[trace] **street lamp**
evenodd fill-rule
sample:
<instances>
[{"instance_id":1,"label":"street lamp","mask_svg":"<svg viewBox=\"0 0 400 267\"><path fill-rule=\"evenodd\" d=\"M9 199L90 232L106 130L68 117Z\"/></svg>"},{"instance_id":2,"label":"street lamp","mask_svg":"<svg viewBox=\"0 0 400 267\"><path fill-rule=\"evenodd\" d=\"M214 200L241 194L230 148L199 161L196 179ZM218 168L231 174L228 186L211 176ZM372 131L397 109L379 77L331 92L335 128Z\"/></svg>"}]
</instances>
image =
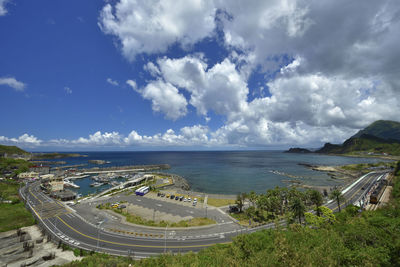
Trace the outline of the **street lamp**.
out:
<instances>
[{"instance_id":1,"label":"street lamp","mask_svg":"<svg viewBox=\"0 0 400 267\"><path fill-rule=\"evenodd\" d=\"M57 234L57 230L56 226L57 222L57 216L53 217L55 218L54 229L55 234Z\"/></svg>"},{"instance_id":2,"label":"street lamp","mask_svg":"<svg viewBox=\"0 0 400 267\"><path fill-rule=\"evenodd\" d=\"M165 236L164 234L165 238L164 251L165 254L166 252L166 243L167 229L167 224L165 230Z\"/></svg>"},{"instance_id":3,"label":"street lamp","mask_svg":"<svg viewBox=\"0 0 400 267\"><path fill-rule=\"evenodd\" d=\"M103 224L106 220L105 218L103 221L99 222L97 230L98 230L97 233L97 250L99 250L99 240L100 228L101 224Z\"/></svg>"}]
</instances>

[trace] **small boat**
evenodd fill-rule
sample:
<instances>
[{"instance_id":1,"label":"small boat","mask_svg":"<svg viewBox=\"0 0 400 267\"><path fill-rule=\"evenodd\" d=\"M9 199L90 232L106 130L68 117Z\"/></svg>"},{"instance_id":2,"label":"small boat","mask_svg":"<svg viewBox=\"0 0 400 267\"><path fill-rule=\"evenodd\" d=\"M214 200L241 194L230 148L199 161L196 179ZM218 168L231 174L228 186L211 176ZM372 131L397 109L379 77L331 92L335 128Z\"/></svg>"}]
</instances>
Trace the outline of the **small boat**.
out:
<instances>
[{"instance_id":1,"label":"small boat","mask_svg":"<svg viewBox=\"0 0 400 267\"><path fill-rule=\"evenodd\" d=\"M120 183L116 181L112 181L110 184L113 186L117 186L121 184Z\"/></svg>"},{"instance_id":2,"label":"small boat","mask_svg":"<svg viewBox=\"0 0 400 267\"><path fill-rule=\"evenodd\" d=\"M67 179L65 179L64 182L64 186L69 187L75 188L77 189L81 187L72 182Z\"/></svg>"},{"instance_id":3,"label":"small boat","mask_svg":"<svg viewBox=\"0 0 400 267\"><path fill-rule=\"evenodd\" d=\"M102 183L96 182L89 185L92 187L98 187L104 184Z\"/></svg>"},{"instance_id":4,"label":"small boat","mask_svg":"<svg viewBox=\"0 0 400 267\"><path fill-rule=\"evenodd\" d=\"M70 176L66 178L68 179L82 179L87 177L90 175L73 175L75 176Z\"/></svg>"}]
</instances>

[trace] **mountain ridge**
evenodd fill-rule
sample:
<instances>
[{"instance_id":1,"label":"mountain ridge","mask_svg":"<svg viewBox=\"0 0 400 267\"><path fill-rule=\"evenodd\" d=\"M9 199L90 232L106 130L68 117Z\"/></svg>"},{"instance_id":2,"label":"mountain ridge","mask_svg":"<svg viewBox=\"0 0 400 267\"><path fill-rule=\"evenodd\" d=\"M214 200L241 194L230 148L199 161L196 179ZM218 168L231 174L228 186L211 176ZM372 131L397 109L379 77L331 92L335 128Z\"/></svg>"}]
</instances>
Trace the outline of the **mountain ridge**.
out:
<instances>
[{"instance_id":1,"label":"mountain ridge","mask_svg":"<svg viewBox=\"0 0 400 267\"><path fill-rule=\"evenodd\" d=\"M315 151L315 153L332 154L354 154L352 155L361 154L374 154L393 155L397 156L400 155L400 122L385 120L380 120L374 122L351 137L346 140L341 144L337 144L325 143L323 147ZM297 153L302 152L303 148L292 148L284 152L293 153Z\"/></svg>"}]
</instances>

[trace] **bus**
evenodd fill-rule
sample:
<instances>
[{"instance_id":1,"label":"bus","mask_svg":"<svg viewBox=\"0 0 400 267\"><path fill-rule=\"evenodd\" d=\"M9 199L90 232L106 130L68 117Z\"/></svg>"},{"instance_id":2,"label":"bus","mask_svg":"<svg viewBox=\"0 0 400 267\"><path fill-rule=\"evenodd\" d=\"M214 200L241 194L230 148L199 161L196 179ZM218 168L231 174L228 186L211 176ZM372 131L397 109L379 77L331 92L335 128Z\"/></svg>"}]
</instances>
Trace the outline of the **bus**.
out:
<instances>
[{"instance_id":1,"label":"bus","mask_svg":"<svg viewBox=\"0 0 400 267\"><path fill-rule=\"evenodd\" d=\"M136 195L138 195L143 196L149 192L149 186L146 186L142 187L135 191Z\"/></svg>"}]
</instances>

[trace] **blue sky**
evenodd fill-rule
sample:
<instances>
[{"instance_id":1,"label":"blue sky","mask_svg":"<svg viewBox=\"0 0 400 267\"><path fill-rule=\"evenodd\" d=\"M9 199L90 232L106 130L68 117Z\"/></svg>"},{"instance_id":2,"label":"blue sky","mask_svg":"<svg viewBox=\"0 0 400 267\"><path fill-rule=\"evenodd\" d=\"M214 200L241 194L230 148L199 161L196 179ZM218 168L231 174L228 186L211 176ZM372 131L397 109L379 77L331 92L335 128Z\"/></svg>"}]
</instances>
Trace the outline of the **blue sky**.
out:
<instances>
[{"instance_id":1,"label":"blue sky","mask_svg":"<svg viewBox=\"0 0 400 267\"><path fill-rule=\"evenodd\" d=\"M133 1L32 1L0 0L0 113L0 143L19 146L32 150L76 150L265 149L285 148L291 146L318 146L326 142L341 142L376 119L397 119L399 114L399 79L397 74L399 54L398 44L399 20L396 15L400 5L392 1L355 1L351 5L344 1L331 1L324 7L317 1L253 1L248 3L231 1ZM357 12L361 7L366 12Z\"/></svg>"}]
</instances>

